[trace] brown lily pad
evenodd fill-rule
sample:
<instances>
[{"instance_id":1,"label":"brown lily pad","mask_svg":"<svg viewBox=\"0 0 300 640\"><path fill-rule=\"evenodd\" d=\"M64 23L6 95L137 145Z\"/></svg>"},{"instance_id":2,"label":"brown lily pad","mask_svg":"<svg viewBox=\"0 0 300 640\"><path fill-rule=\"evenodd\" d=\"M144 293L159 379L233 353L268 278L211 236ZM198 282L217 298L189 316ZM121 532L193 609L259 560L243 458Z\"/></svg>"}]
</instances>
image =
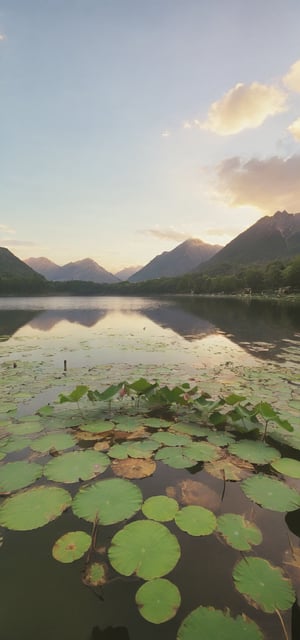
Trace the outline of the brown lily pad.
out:
<instances>
[{"instance_id":1,"label":"brown lily pad","mask_svg":"<svg viewBox=\"0 0 300 640\"><path fill-rule=\"evenodd\" d=\"M150 476L154 473L156 469L156 465L155 461L150 459L132 458L126 458L128 459L120 460L117 459L112 462L111 467L114 473L119 476L131 479L137 479L146 477Z\"/></svg>"},{"instance_id":2,"label":"brown lily pad","mask_svg":"<svg viewBox=\"0 0 300 640\"><path fill-rule=\"evenodd\" d=\"M107 577L108 571L107 566L103 563L94 562L87 566L82 576L82 580L84 584L91 587L95 587L104 585L107 581Z\"/></svg>"},{"instance_id":3,"label":"brown lily pad","mask_svg":"<svg viewBox=\"0 0 300 640\"><path fill-rule=\"evenodd\" d=\"M204 464L204 470L211 475L219 479L233 481L238 481L246 478L250 476L254 469L253 465L249 462L242 460L241 459L231 455L227 455L227 456L219 460Z\"/></svg>"},{"instance_id":4,"label":"brown lily pad","mask_svg":"<svg viewBox=\"0 0 300 640\"><path fill-rule=\"evenodd\" d=\"M176 498L182 505L196 505L208 508L214 511L218 511L220 504L220 498L216 492L203 483L190 479L179 482L175 487L167 487L166 492L168 497Z\"/></svg>"},{"instance_id":5,"label":"brown lily pad","mask_svg":"<svg viewBox=\"0 0 300 640\"><path fill-rule=\"evenodd\" d=\"M103 441L96 442L96 443L93 448L97 451L104 451L104 452L109 450L110 446L110 445L109 441L105 440Z\"/></svg>"}]
</instances>

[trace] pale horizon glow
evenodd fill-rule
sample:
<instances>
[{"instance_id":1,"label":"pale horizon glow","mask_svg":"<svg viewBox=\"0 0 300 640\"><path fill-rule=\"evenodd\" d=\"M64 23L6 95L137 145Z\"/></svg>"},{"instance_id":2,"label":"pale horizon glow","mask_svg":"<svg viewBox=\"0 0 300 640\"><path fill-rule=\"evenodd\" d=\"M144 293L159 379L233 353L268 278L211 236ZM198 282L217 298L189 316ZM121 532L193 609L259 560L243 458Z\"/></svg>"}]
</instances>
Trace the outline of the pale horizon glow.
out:
<instances>
[{"instance_id":1,"label":"pale horizon glow","mask_svg":"<svg viewBox=\"0 0 300 640\"><path fill-rule=\"evenodd\" d=\"M157 255L173 249L187 238L196 238L211 244L225 245L260 218L284 209L292 213L300 212L300 61L299 40L300 6L298 0L244 3L239 0L200 2L196 0L168 0L146 3L139 0L83 1L54 0L50 3L37 3L33 0L2 0L0 17L1 113L0 198L0 246L6 247L22 260L32 257L46 257L60 266L89 257L112 273L133 265L145 265Z\"/></svg>"}]
</instances>

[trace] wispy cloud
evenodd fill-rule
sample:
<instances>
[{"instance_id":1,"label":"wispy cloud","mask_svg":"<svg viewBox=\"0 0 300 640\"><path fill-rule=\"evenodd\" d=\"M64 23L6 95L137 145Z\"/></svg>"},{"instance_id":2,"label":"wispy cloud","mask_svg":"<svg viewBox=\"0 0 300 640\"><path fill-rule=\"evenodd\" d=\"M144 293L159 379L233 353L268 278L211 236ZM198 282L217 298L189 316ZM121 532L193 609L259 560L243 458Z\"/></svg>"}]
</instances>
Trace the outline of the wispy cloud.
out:
<instances>
[{"instance_id":1,"label":"wispy cloud","mask_svg":"<svg viewBox=\"0 0 300 640\"><path fill-rule=\"evenodd\" d=\"M288 131L293 135L296 140L300 142L300 117L294 121L288 128Z\"/></svg>"},{"instance_id":2,"label":"wispy cloud","mask_svg":"<svg viewBox=\"0 0 300 640\"><path fill-rule=\"evenodd\" d=\"M216 194L224 201L234 207L249 205L269 213L279 209L285 209L291 212L296 212L300 210L300 154L285 158L274 156L263 160L255 158L245 162L239 157L232 157L225 160L215 168L216 174Z\"/></svg>"},{"instance_id":3,"label":"wispy cloud","mask_svg":"<svg viewBox=\"0 0 300 640\"><path fill-rule=\"evenodd\" d=\"M283 78L283 82L288 89L295 92L300 92L300 60L298 60L291 66L288 72Z\"/></svg>"},{"instance_id":4,"label":"wispy cloud","mask_svg":"<svg viewBox=\"0 0 300 640\"><path fill-rule=\"evenodd\" d=\"M4 224L0 224L0 234L14 234L15 232L15 230L8 226Z\"/></svg>"},{"instance_id":5,"label":"wispy cloud","mask_svg":"<svg viewBox=\"0 0 300 640\"><path fill-rule=\"evenodd\" d=\"M153 236L160 239L163 239L183 241L190 237L190 234L186 232L178 230L173 227L166 227L164 228L156 227L154 228L139 230L138 233L149 236Z\"/></svg>"},{"instance_id":6,"label":"wispy cloud","mask_svg":"<svg viewBox=\"0 0 300 640\"><path fill-rule=\"evenodd\" d=\"M28 247L33 247L37 246L35 242L24 240L7 239L7 238L4 239L0 237L0 242L6 246L13 247L23 247L21 246Z\"/></svg>"},{"instance_id":7,"label":"wispy cloud","mask_svg":"<svg viewBox=\"0 0 300 640\"><path fill-rule=\"evenodd\" d=\"M223 227L219 226L214 228L205 229L204 228L203 235L207 236L220 237L225 237L230 236L234 237L239 233L239 229L231 227Z\"/></svg>"},{"instance_id":8,"label":"wispy cloud","mask_svg":"<svg viewBox=\"0 0 300 640\"><path fill-rule=\"evenodd\" d=\"M220 135L229 135L236 134L245 129L250 128L255 128L261 125L267 117L274 115L286 110L287 94L276 86L261 84L256 81L249 85L238 83L231 89L219 100L213 103L210 108L207 117L205 121L194 120L190 125L197 126L203 129L211 131ZM189 123L185 123L186 128Z\"/></svg>"}]
</instances>

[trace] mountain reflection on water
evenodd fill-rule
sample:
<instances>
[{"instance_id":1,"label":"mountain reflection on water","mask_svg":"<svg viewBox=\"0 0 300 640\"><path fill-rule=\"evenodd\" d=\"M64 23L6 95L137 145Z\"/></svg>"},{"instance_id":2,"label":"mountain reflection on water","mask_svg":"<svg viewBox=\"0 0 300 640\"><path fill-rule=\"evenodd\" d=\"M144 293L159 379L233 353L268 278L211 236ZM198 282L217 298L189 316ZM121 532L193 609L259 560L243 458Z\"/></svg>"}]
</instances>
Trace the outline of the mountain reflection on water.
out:
<instances>
[{"instance_id":1,"label":"mountain reflection on water","mask_svg":"<svg viewBox=\"0 0 300 640\"><path fill-rule=\"evenodd\" d=\"M204 298L196 296L157 298L103 298L99 297L77 298L30 298L18 299L14 309L14 299L1 299L0 304L0 333L3 341L14 335L23 327L27 326L36 331L49 332L63 322L88 328L100 327L103 320L117 313L121 315L119 323L120 336L122 332L122 318L131 319L134 326L146 318L162 328L170 330L188 341L199 341L208 336L223 335L248 353L262 359L278 359L289 342L299 339L300 325L300 307L272 301L245 299Z\"/></svg>"}]
</instances>

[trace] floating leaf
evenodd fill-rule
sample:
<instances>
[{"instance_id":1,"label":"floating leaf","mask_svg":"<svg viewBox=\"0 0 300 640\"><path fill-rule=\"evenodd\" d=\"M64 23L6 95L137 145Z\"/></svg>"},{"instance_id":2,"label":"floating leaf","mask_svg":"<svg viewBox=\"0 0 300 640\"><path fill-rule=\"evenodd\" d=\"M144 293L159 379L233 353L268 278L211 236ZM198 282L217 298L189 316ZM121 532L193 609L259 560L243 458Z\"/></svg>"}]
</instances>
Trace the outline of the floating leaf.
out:
<instances>
[{"instance_id":1,"label":"floating leaf","mask_svg":"<svg viewBox=\"0 0 300 640\"><path fill-rule=\"evenodd\" d=\"M25 437L13 437L8 440L1 449L1 452L6 454L11 453L16 451L20 451L26 448L31 447L33 441L29 438L24 436Z\"/></svg>"},{"instance_id":2,"label":"floating leaf","mask_svg":"<svg viewBox=\"0 0 300 640\"><path fill-rule=\"evenodd\" d=\"M231 454L235 455L249 462L257 464L267 464L280 457L279 451L271 447L267 444L265 442L248 440L245 439L229 446L229 450Z\"/></svg>"},{"instance_id":3,"label":"floating leaf","mask_svg":"<svg viewBox=\"0 0 300 640\"><path fill-rule=\"evenodd\" d=\"M123 575L128 576L134 574L146 580L151 580L169 573L176 565L180 556L180 548L176 537L163 524L149 520L140 520L127 525L114 536L108 553L110 561L114 569Z\"/></svg>"},{"instance_id":4,"label":"floating leaf","mask_svg":"<svg viewBox=\"0 0 300 640\"><path fill-rule=\"evenodd\" d=\"M273 478L269 478L262 474L259 474L245 480L241 483L241 487L246 496L263 507L271 510L283 512L288 511L292 511L296 509L300 506L300 494L295 490L290 488L282 482Z\"/></svg>"},{"instance_id":5,"label":"floating leaf","mask_svg":"<svg viewBox=\"0 0 300 640\"><path fill-rule=\"evenodd\" d=\"M103 420L99 421L100 420L86 424L83 424L79 426L79 430L84 432L96 434L109 432L115 429L115 424L112 422Z\"/></svg>"},{"instance_id":6,"label":"floating leaf","mask_svg":"<svg viewBox=\"0 0 300 640\"><path fill-rule=\"evenodd\" d=\"M147 477L153 475L156 469L156 464L154 460L146 459L131 458L127 458L124 460L114 460L111 465L113 472L118 476L119 476L131 479L137 479Z\"/></svg>"},{"instance_id":7,"label":"floating leaf","mask_svg":"<svg viewBox=\"0 0 300 640\"><path fill-rule=\"evenodd\" d=\"M72 447L76 444L76 440L72 435L53 431L53 432L32 441L30 445L33 450L43 453L46 453L52 449L59 451L67 449Z\"/></svg>"},{"instance_id":8,"label":"floating leaf","mask_svg":"<svg viewBox=\"0 0 300 640\"><path fill-rule=\"evenodd\" d=\"M116 428L118 431L131 432L135 431L139 426L143 424L143 419L142 417L122 416L118 416L113 418L114 422L116 422Z\"/></svg>"},{"instance_id":9,"label":"floating leaf","mask_svg":"<svg viewBox=\"0 0 300 640\"><path fill-rule=\"evenodd\" d=\"M172 423L165 420L156 418L145 418L147 419L143 419L143 425L144 425L153 429L164 429L169 428L170 424Z\"/></svg>"},{"instance_id":10,"label":"floating leaf","mask_svg":"<svg viewBox=\"0 0 300 640\"><path fill-rule=\"evenodd\" d=\"M110 463L109 457L102 453L92 450L84 450L82 451L74 451L66 453L49 461L45 467L44 474L48 479L58 482L71 483L90 479L104 472Z\"/></svg>"},{"instance_id":11,"label":"floating leaf","mask_svg":"<svg viewBox=\"0 0 300 640\"><path fill-rule=\"evenodd\" d=\"M82 557L86 552L89 548L91 543L91 536L86 533L82 531L73 531L66 534L60 537L55 543L52 549L52 554L55 559L60 562L65 563L70 563Z\"/></svg>"},{"instance_id":12,"label":"floating leaf","mask_svg":"<svg viewBox=\"0 0 300 640\"><path fill-rule=\"evenodd\" d=\"M95 522L98 518L99 523L105 525L113 524L129 518L137 512L140 508L143 500L141 491L136 485L127 480L119 478L103 480L88 486L82 487L73 499L73 511L75 515L91 522Z\"/></svg>"},{"instance_id":13,"label":"floating leaf","mask_svg":"<svg viewBox=\"0 0 300 640\"><path fill-rule=\"evenodd\" d=\"M281 473L290 477L296 478L300 478L300 461L289 458L281 458L281 459L274 461L271 466L277 471Z\"/></svg>"},{"instance_id":14,"label":"floating leaf","mask_svg":"<svg viewBox=\"0 0 300 640\"><path fill-rule=\"evenodd\" d=\"M197 424L192 424L179 422L177 423L172 423L171 427L172 431L174 431L185 434L193 436L201 437L205 437L209 434L210 430L206 427L201 426Z\"/></svg>"},{"instance_id":15,"label":"floating leaf","mask_svg":"<svg viewBox=\"0 0 300 640\"><path fill-rule=\"evenodd\" d=\"M247 477L253 470L253 466L250 462L243 461L233 456L228 456L219 460L214 461L211 463L205 463L204 467L205 471L214 477L224 480L233 481L238 481Z\"/></svg>"},{"instance_id":16,"label":"floating leaf","mask_svg":"<svg viewBox=\"0 0 300 640\"><path fill-rule=\"evenodd\" d=\"M145 516L150 519L162 522L165 522L173 520L175 515L179 508L179 506L176 500L167 496L162 495L158 496L153 496L149 498L144 502L142 506L142 510Z\"/></svg>"},{"instance_id":17,"label":"floating leaf","mask_svg":"<svg viewBox=\"0 0 300 640\"><path fill-rule=\"evenodd\" d=\"M175 514L175 522L180 529L194 536L207 535L211 534L216 527L217 523L216 518L212 511L200 506L192 505L183 508Z\"/></svg>"},{"instance_id":18,"label":"floating leaf","mask_svg":"<svg viewBox=\"0 0 300 640\"><path fill-rule=\"evenodd\" d=\"M157 442L169 446L173 446L188 445L192 442L190 437L186 435L179 435L174 433L166 432L161 432L159 431L153 434L152 434L151 438Z\"/></svg>"},{"instance_id":19,"label":"floating leaf","mask_svg":"<svg viewBox=\"0 0 300 640\"><path fill-rule=\"evenodd\" d=\"M212 444L214 444L221 447L226 446L232 443L235 439L233 435L228 433L216 432L210 432L207 436L207 440Z\"/></svg>"},{"instance_id":20,"label":"floating leaf","mask_svg":"<svg viewBox=\"0 0 300 640\"><path fill-rule=\"evenodd\" d=\"M183 621L179 629L177 636L177 640L200 640L201 637L205 640L239 640L263 640L263 634L257 625L243 614L235 619L231 617L229 611L225 612L211 608L206 608L201 606L190 613Z\"/></svg>"},{"instance_id":21,"label":"floating leaf","mask_svg":"<svg viewBox=\"0 0 300 640\"><path fill-rule=\"evenodd\" d=\"M62 488L56 487L39 486L28 490L23 491L5 500L0 507L0 524L10 529L15 530L22 531L35 529L43 526L52 520L56 519L66 508L70 506L72 499L69 493Z\"/></svg>"},{"instance_id":22,"label":"floating leaf","mask_svg":"<svg viewBox=\"0 0 300 640\"><path fill-rule=\"evenodd\" d=\"M196 465L197 461L186 455L184 447L164 447L158 451L155 456L155 460L160 460L169 466L175 468L189 468Z\"/></svg>"},{"instance_id":23,"label":"floating leaf","mask_svg":"<svg viewBox=\"0 0 300 640\"><path fill-rule=\"evenodd\" d=\"M10 433L14 436L16 435L21 436L19 435L25 436L30 434L37 433L43 430L44 426L41 422L37 421L25 421L27 422L10 424L9 429Z\"/></svg>"},{"instance_id":24,"label":"floating leaf","mask_svg":"<svg viewBox=\"0 0 300 640\"><path fill-rule=\"evenodd\" d=\"M230 513L226 513L218 518L217 523L217 529L223 536L228 544L235 549L242 550L250 550L252 545L259 545L262 541L262 535L260 530L255 524L250 522L240 515Z\"/></svg>"},{"instance_id":25,"label":"floating leaf","mask_svg":"<svg viewBox=\"0 0 300 640\"><path fill-rule=\"evenodd\" d=\"M220 457L222 454L221 450L214 445L206 442L193 442L188 446L184 446L184 454L193 459L199 462L210 462Z\"/></svg>"},{"instance_id":26,"label":"floating leaf","mask_svg":"<svg viewBox=\"0 0 300 640\"><path fill-rule=\"evenodd\" d=\"M15 491L24 488L31 484L43 474L43 468L40 464L30 463L26 461L17 461L8 463L0 467L0 493Z\"/></svg>"},{"instance_id":27,"label":"floating leaf","mask_svg":"<svg viewBox=\"0 0 300 640\"><path fill-rule=\"evenodd\" d=\"M145 583L138 589L135 599L139 609L140 614L148 621L154 624L160 624L173 618L176 614L181 602L181 597L177 586L168 580L163 578L158 578Z\"/></svg>"},{"instance_id":28,"label":"floating leaf","mask_svg":"<svg viewBox=\"0 0 300 640\"><path fill-rule=\"evenodd\" d=\"M237 590L249 599L251 604L260 608L265 612L272 613L278 610L286 610L291 607L295 599L295 593L289 579L284 576L280 568L275 567L267 561L258 557L252 557L239 561L236 565L233 572L233 577Z\"/></svg>"},{"instance_id":29,"label":"floating leaf","mask_svg":"<svg viewBox=\"0 0 300 640\"><path fill-rule=\"evenodd\" d=\"M94 562L88 565L82 577L82 581L88 586L96 587L105 584L107 580L107 566L103 563Z\"/></svg>"},{"instance_id":30,"label":"floating leaf","mask_svg":"<svg viewBox=\"0 0 300 640\"><path fill-rule=\"evenodd\" d=\"M166 493L172 497L177 497L179 502L185 505L197 505L209 508L214 511L217 511L221 502L220 497L215 491L205 484L189 478L178 483L175 488L174 495L170 495L168 487Z\"/></svg>"}]
</instances>

